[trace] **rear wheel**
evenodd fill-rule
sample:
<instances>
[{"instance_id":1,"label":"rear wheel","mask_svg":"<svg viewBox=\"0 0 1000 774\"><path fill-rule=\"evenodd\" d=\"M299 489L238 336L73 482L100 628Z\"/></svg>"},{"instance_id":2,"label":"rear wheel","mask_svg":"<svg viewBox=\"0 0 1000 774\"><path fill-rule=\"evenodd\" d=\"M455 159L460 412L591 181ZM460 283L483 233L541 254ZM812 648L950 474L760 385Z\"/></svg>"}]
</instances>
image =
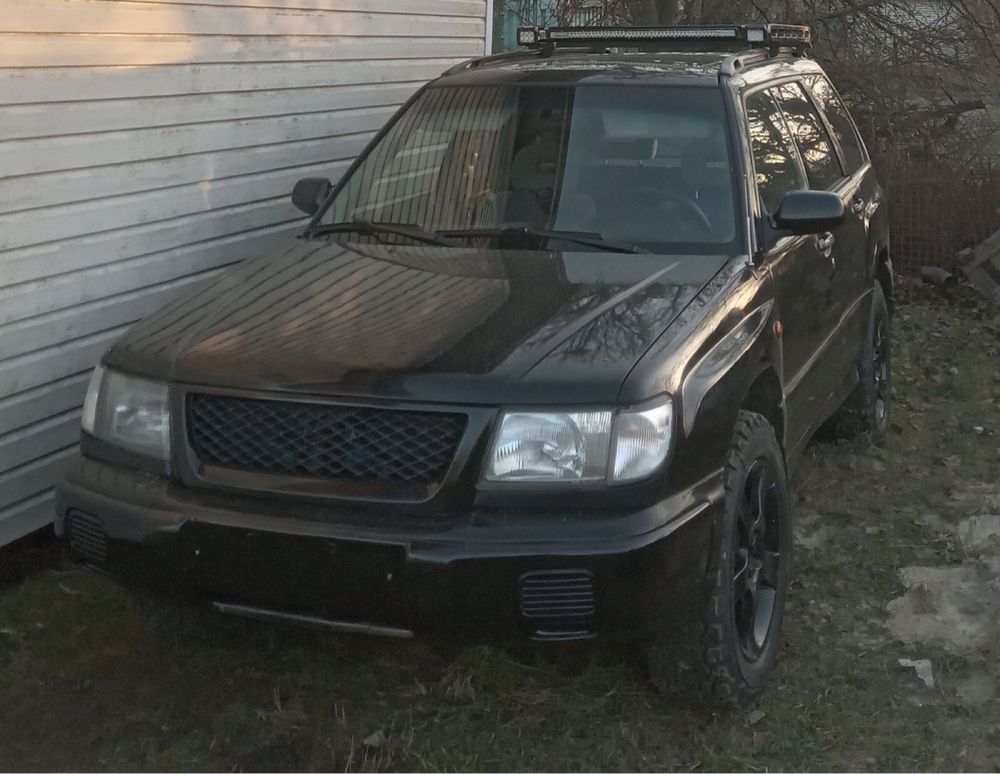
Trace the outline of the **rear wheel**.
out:
<instances>
[{"instance_id":1,"label":"rear wheel","mask_svg":"<svg viewBox=\"0 0 1000 774\"><path fill-rule=\"evenodd\" d=\"M892 393L890 317L885 296L880 284L876 281L873 291L872 309L866 341L859 357L858 370L859 382L855 389L831 420L835 436L842 438L852 438L867 434L875 444L882 444L886 437L889 421Z\"/></svg>"},{"instance_id":2,"label":"rear wheel","mask_svg":"<svg viewBox=\"0 0 1000 774\"><path fill-rule=\"evenodd\" d=\"M789 505L784 459L772 426L763 415L741 410L725 472L725 511L719 533L717 570L713 579L710 599L701 621L679 647L655 644L646 647L647 666L653 683L665 693L685 693L693 698L733 704L742 703L757 693L774 665L780 644L791 544Z\"/></svg>"}]
</instances>

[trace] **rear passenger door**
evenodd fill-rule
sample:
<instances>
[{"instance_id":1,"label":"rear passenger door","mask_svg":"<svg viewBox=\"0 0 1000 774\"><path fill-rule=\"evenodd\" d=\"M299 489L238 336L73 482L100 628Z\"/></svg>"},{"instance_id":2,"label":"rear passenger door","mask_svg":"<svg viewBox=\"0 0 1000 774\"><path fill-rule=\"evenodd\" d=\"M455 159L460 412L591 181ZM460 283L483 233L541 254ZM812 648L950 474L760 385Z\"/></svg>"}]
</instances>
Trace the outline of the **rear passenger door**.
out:
<instances>
[{"instance_id":1,"label":"rear passenger door","mask_svg":"<svg viewBox=\"0 0 1000 774\"><path fill-rule=\"evenodd\" d=\"M842 101L826 77L822 74L806 75L803 80L815 104L825 119L839 152L846 179L838 191L844 198L848 221L852 222L856 234L864 234L864 244L859 247L862 253L861 270L857 292L865 296L870 289L868 269L874 259L874 247L871 236L871 215L878 207L882 194L865 148L854 123Z\"/></svg>"},{"instance_id":2,"label":"rear passenger door","mask_svg":"<svg viewBox=\"0 0 1000 774\"><path fill-rule=\"evenodd\" d=\"M829 233L820 236L820 243L830 262L831 302L835 310L831 324L830 339L824 343L823 367L829 369L829 377L839 388L840 382L852 376L867 321L861 302L866 291L867 224L864 216L865 198L861 190L861 176L847 174L839 145L834 140L829 127L803 85L798 82L786 82L772 90L783 111L785 119L802 158L810 189L837 193L844 200L846 214L843 222Z\"/></svg>"}]
</instances>

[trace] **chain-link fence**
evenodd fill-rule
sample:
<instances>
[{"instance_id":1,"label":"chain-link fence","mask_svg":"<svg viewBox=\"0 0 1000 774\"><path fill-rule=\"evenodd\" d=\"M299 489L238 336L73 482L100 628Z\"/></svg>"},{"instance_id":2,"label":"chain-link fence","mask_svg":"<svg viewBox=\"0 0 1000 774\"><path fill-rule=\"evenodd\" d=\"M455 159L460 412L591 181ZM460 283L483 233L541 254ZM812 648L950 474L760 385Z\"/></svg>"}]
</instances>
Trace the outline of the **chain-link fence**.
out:
<instances>
[{"instance_id":1,"label":"chain-link fence","mask_svg":"<svg viewBox=\"0 0 1000 774\"><path fill-rule=\"evenodd\" d=\"M930 162L925 160L879 165L877 171L880 179L887 192L890 209L892 252L895 268L906 273L919 272L921 266L932 265L954 269L958 251L966 247L973 247L1000 228L1000 156L978 159L971 163L956 165L941 160Z\"/></svg>"}]
</instances>

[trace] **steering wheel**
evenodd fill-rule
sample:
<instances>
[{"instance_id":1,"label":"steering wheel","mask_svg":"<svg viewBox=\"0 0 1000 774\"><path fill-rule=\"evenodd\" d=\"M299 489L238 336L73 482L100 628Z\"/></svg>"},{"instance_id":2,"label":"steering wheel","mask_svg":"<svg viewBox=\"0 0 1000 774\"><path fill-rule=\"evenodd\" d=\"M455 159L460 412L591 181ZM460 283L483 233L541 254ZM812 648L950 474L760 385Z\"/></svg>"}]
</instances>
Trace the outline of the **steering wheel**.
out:
<instances>
[{"instance_id":1,"label":"steering wheel","mask_svg":"<svg viewBox=\"0 0 1000 774\"><path fill-rule=\"evenodd\" d=\"M614 220L613 216L626 211L633 216L637 210L642 212L649 213L650 217L662 216L659 206L666 200L676 204L697 224L699 232L706 234L711 233L713 229L711 221L703 210L695 201L684 195L659 190L651 188L639 188L631 191L624 195L623 199L610 208L604 218Z\"/></svg>"}]
</instances>

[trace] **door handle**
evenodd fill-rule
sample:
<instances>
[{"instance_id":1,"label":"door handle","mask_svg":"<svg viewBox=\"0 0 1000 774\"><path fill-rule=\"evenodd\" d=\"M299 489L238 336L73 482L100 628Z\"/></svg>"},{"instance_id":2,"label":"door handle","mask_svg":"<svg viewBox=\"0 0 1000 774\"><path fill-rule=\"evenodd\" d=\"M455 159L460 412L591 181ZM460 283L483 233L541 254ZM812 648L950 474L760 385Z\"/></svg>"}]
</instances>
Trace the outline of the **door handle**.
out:
<instances>
[{"instance_id":1,"label":"door handle","mask_svg":"<svg viewBox=\"0 0 1000 774\"><path fill-rule=\"evenodd\" d=\"M835 238L833 232L825 232L816 236L816 246L825 257L830 258L832 255Z\"/></svg>"},{"instance_id":2,"label":"door handle","mask_svg":"<svg viewBox=\"0 0 1000 774\"><path fill-rule=\"evenodd\" d=\"M866 203L862 197L858 196L853 199L851 205L851 212L856 215L862 214L865 209Z\"/></svg>"}]
</instances>

